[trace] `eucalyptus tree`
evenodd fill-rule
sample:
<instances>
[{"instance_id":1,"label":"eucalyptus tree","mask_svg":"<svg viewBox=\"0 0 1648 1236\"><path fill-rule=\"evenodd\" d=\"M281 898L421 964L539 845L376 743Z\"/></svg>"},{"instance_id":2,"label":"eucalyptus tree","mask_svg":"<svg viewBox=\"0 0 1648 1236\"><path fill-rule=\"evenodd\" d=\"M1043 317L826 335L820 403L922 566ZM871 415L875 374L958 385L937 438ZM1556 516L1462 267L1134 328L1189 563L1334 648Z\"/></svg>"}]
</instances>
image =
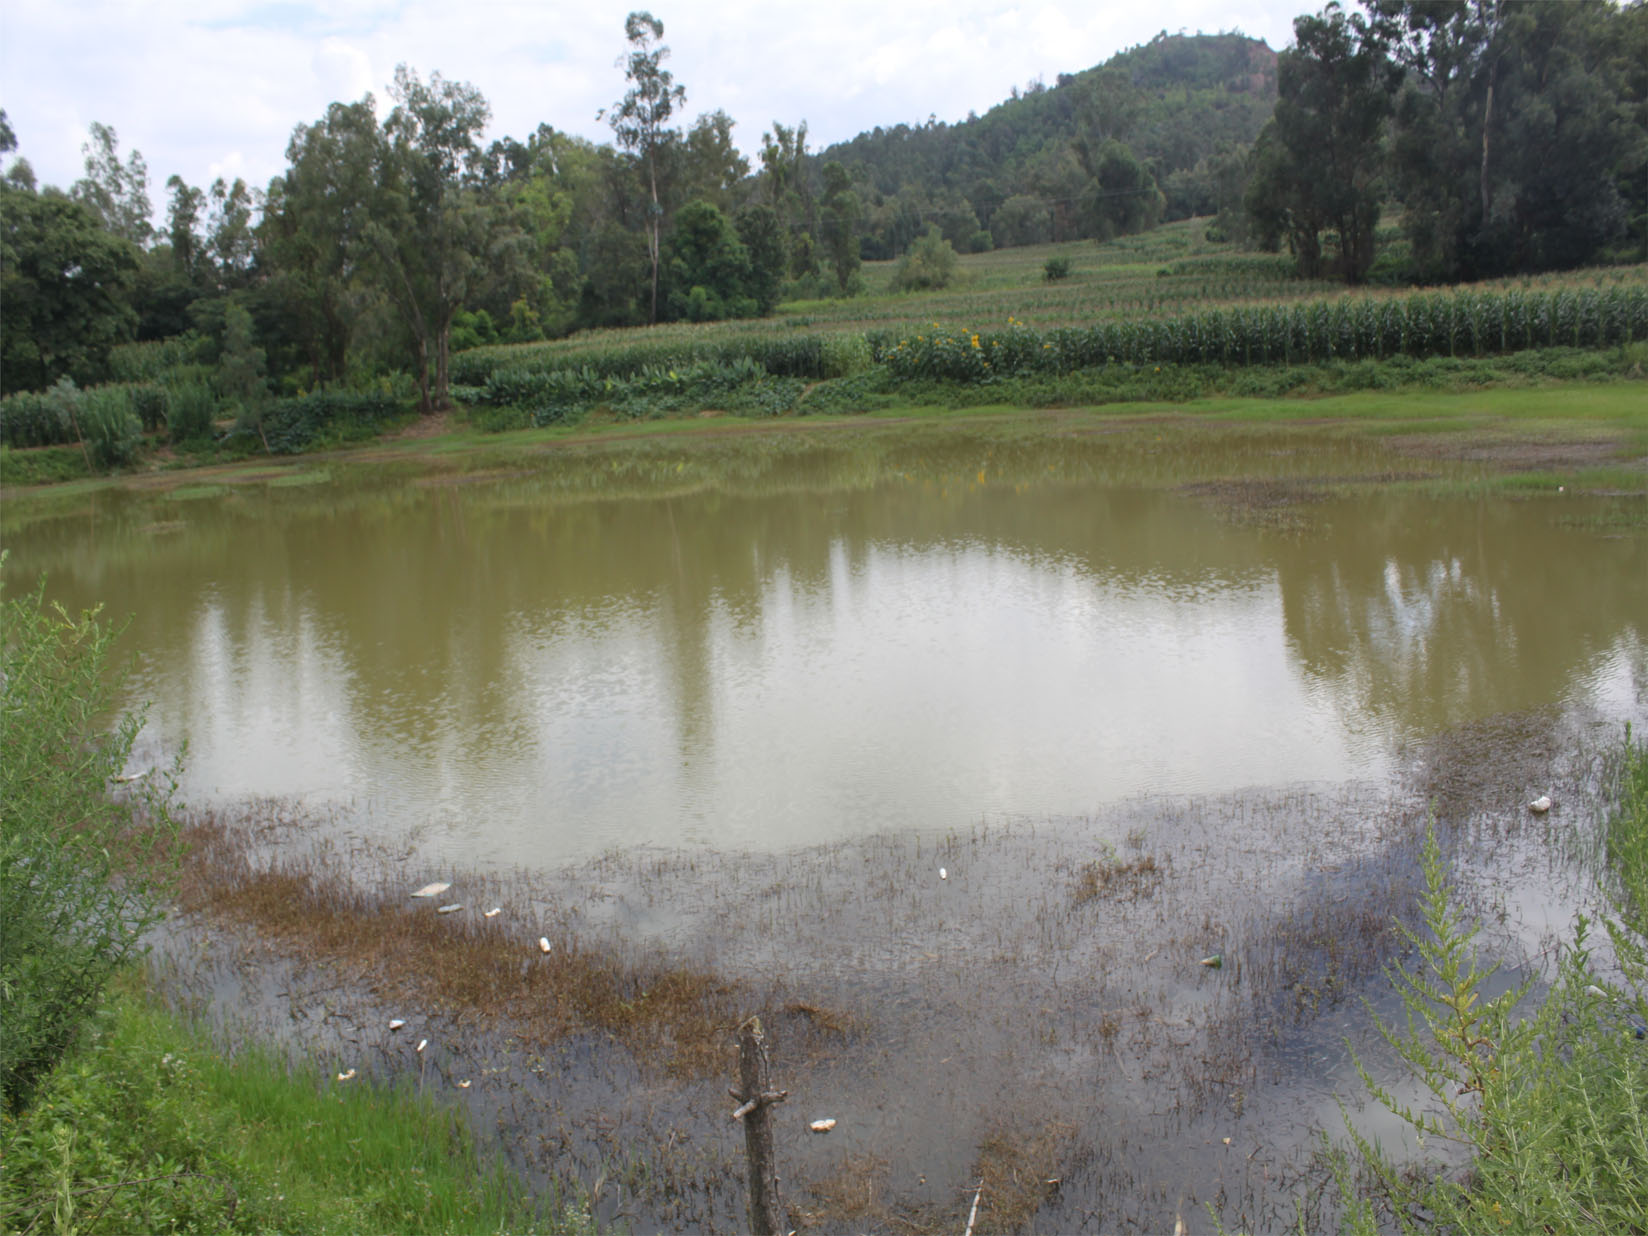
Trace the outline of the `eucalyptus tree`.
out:
<instances>
[{"instance_id":1,"label":"eucalyptus tree","mask_svg":"<svg viewBox=\"0 0 1648 1236\"><path fill-rule=\"evenodd\" d=\"M381 141L371 95L354 104L332 103L321 120L295 128L287 147L288 170L270 182L258 235L259 254L269 279L262 294L285 320L285 332L308 364L312 386L341 381L346 375L351 340L364 302L373 292L362 268L367 254L366 230L376 204Z\"/></svg>"},{"instance_id":2,"label":"eucalyptus tree","mask_svg":"<svg viewBox=\"0 0 1648 1236\"><path fill-rule=\"evenodd\" d=\"M672 74L662 66L670 50L658 42L664 36L664 23L647 11L630 12L624 27L631 51L622 60L630 87L623 98L599 114L609 120L620 147L636 155L643 166L651 196L647 224L648 253L651 265L651 321L657 322L663 212L659 191L660 167L666 146L677 135L667 125L676 108L685 103L685 88L675 83Z\"/></svg>"},{"instance_id":3,"label":"eucalyptus tree","mask_svg":"<svg viewBox=\"0 0 1648 1236\"><path fill-rule=\"evenodd\" d=\"M90 140L82 147L86 176L71 187L70 196L91 208L101 219L107 230L138 246L146 245L153 235L152 208L148 193L148 170L142 154L134 150L123 164L120 158L118 134L113 127L95 122L90 127Z\"/></svg>"},{"instance_id":4,"label":"eucalyptus tree","mask_svg":"<svg viewBox=\"0 0 1648 1236\"><path fill-rule=\"evenodd\" d=\"M167 179L167 188L171 195L168 203L166 236L170 243L172 260L182 275L191 282L195 277L201 256L200 218L205 196L202 190L192 187L176 173Z\"/></svg>"},{"instance_id":5,"label":"eucalyptus tree","mask_svg":"<svg viewBox=\"0 0 1648 1236\"><path fill-rule=\"evenodd\" d=\"M375 204L363 233L382 288L409 334L423 412L449 407L450 340L453 319L466 300L500 270L515 267L521 255L521 237L486 185L479 137L491 114L485 99L472 85L447 81L437 72L424 83L405 65L398 66L390 94L397 104L383 124L379 140Z\"/></svg>"},{"instance_id":6,"label":"eucalyptus tree","mask_svg":"<svg viewBox=\"0 0 1648 1236\"><path fill-rule=\"evenodd\" d=\"M1584 262L1624 234L1627 214L1648 198L1648 129L1643 120L1643 5L1622 9L1604 0L1537 0L1514 4L1493 0L1367 0L1375 31L1403 76L1396 100L1391 166L1416 264L1426 277L1457 278Z\"/></svg>"},{"instance_id":7,"label":"eucalyptus tree","mask_svg":"<svg viewBox=\"0 0 1648 1236\"><path fill-rule=\"evenodd\" d=\"M231 184L220 177L214 181L208 192L210 207L206 226L205 247L214 268L218 287L226 292L244 288L250 280L255 250L254 226L258 203L243 179L237 177Z\"/></svg>"},{"instance_id":8,"label":"eucalyptus tree","mask_svg":"<svg viewBox=\"0 0 1648 1236\"><path fill-rule=\"evenodd\" d=\"M1383 192L1384 134L1396 73L1361 14L1348 16L1333 3L1318 15L1295 18L1296 43L1278 59L1278 101L1273 119L1261 134L1255 150L1256 170L1248 191L1248 207L1261 238L1274 242L1285 235L1297 256L1301 275L1316 277L1325 271L1324 238L1329 232L1337 236L1339 274L1349 282L1360 282L1373 262L1375 230Z\"/></svg>"},{"instance_id":9,"label":"eucalyptus tree","mask_svg":"<svg viewBox=\"0 0 1648 1236\"><path fill-rule=\"evenodd\" d=\"M860 199L852 187L850 176L838 161L830 161L823 168L824 198L822 216L822 229L824 245L840 291L845 296L860 265L858 224L862 211Z\"/></svg>"}]
</instances>

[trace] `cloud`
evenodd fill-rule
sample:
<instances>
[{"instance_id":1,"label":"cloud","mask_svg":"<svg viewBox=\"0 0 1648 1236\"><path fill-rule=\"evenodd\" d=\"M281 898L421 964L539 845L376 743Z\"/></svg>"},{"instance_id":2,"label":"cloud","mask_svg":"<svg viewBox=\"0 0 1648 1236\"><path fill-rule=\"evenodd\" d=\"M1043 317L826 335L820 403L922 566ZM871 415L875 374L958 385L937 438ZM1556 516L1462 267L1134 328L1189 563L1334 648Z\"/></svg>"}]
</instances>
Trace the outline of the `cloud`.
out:
<instances>
[{"instance_id":1,"label":"cloud","mask_svg":"<svg viewBox=\"0 0 1648 1236\"><path fill-rule=\"evenodd\" d=\"M80 146L93 119L114 125L125 150L142 149L156 186L175 172L196 185L231 167L259 186L281 171L292 128L319 118L332 101L354 101L370 90L382 99L398 62L477 86L493 107L489 137L527 134L541 122L603 142L611 136L595 114L622 95L623 21L635 0L545 4L542 0L474 0L460 11L433 0L341 0L333 2L150 0L139 6L115 0L7 0L0 8L0 100L42 182L66 185L81 175ZM1241 29L1278 47L1289 38L1297 0L1160 0L1147 7L1042 0L842 0L831 6L704 0L673 9L653 0L673 54L667 65L688 91L685 124L704 111L726 110L738 124L734 139L750 154L771 122L807 120L814 149L879 125L959 120L1003 100L1013 87L1088 67L1160 31Z\"/></svg>"}]
</instances>

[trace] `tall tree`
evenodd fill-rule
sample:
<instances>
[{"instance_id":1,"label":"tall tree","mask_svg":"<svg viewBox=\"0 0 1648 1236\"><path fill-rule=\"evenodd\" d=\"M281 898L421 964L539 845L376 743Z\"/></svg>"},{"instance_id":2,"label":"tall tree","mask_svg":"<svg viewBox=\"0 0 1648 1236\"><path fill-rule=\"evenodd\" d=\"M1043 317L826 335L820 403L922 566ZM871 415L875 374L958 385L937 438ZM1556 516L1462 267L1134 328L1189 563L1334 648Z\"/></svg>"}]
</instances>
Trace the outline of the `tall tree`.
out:
<instances>
[{"instance_id":1,"label":"tall tree","mask_svg":"<svg viewBox=\"0 0 1648 1236\"><path fill-rule=\"evenodd\" d=\"M90 127L91 140L82 146L86 176L72 187L71 196L94 210L109 231L139 246L147 244L153 234L152 208L148 194L148 176L146 162L135 149L123 164L120 159L118 135L113 127L94 122Z\"/></svg>"},{"instance_id":2,"label":"tall tree","mask_svg":"<svg viewBox=\"0 0 1648 1236\"><path fill-rule=\"evenodd\" d=\"M1249 189L1249 209L1263 238L1289 237L1302 274L1315 278L1324 272L1323 244L1326 233L1337 237L1337 272L1349 282L1360 282L1372 264L1384 165L1383 137L1396 73L1361 15L1348 16L1334 3L1319 14L1295 19L1296 44L1279 58L1277 111L1256 145L1256 172Z\"/></svg>"},{"instance_id":3,"label":"tall tree","mask_svg":"<svg viewBox=\"0 0 1648 1236\"><path fill-rule=\"evenodd\" d=\"M134 244L108 231L91 208L53 191L41 194L10 183L0 184L0 391L41 388L66 375L83 382L103 378L109 347L130 339L137 320L130 300L140 260Z\"/></svg>"},{"instance_id":4,"label":"tall tree","mask_svg":"<svg viewBox=\"0 0 1648 1236\"><path fill-rule=\"evenodd\" d=\"M361 265L370 255L365 232L375 209L381 140L371 95L354 104L332 103L320 121L296 127L286 149L288 169L270 183L258 232L260 259L268 270L265 301L278 307L287 336L309 367L311 386L342 380L347 371L349 347L367 290Z\"/></svg>"},{"instance_id":5,"label":"tall tree","mask_svg":"<svg viewBox=\"0 0 1648 1236\"><path fill-rule=\"evenodd\" d=\"M629 13L624 28L631 50L623 61L626 79L632 86L622 99L601 113L609 120L619 145L637 156L643 166L650 192L647 238L652 274L650 321L657 322L663 212L659 191L660 166L664 149L674 132L667 125L676 108L685 102L685 91L662 66L670 50L658 42L664 36L664 23L649 12L639 11Z\"/></svg>"},{"instance_id":6,"label":"tall tree","mask_svg":"<svg viewBox=\"0 0 1648 1236\"><path fill-rule=\"evenodd\" d=\"M1426 277L1449 279L1584 262L1624 234L1630 199L1648 198L1648 135L1643 124L1640 82L1645 54L1640 3L1624 11L1604 0L1368 0L1375 31L1403 72L1392 145L1392 170L1417 268Z\"/></svg>"},{"instance_id":7,"label":"tall tree","mask_svg":"<svg viewBox=\"0 0 1648 1236\"><path fill-rule=\"evenodd\" d=\"M211 208L207 225L206 248L213 261L219 286L225 290L236 290L244 287L249 280L254 256L254 217L256 206L253 196L243 180L237 177L231 184L219 177L209 189Z\"/></svg>"},{"instance_id":8,"label":"tall tree","mask_svg":"<svg viewBox=\"0 0 1648 1236\"><path fill-rule=\"evenodd\" d=\"M491 114L484 98L472 85L445 81L437 72L425 84L406 65L400 65L390 92L397 104L382 126L375 211L364 232L386 293L409 334L420 392L420 409L426 412L449 407L450 340L453 317L518 239L485 186L479 136Z\"/></svg>"},{"instance_id":9,"label":"tall tree","mask_svg":"<svg viewBox=\"0 0 1648 1236\"><path fill-rule=\"evenodd\" d=\"M860 199L853 189L849 175L839 162L831 161L823 167L824 195L822 217L823 240L840 292L845 295L853 277L861 265L857 228L861 210Z\"/></svg>"},{"instance_id":10,"label":"tall tree","mask_svg":"<svg viewBox=\"0 0 1648 1236\"><path fill-rule=\"evenodd\" d=\"M671 316L697 321L753 315L757 308L755 298L749 294L751 267L749 254L732 223L710 202L695 199L677 212L667 246L670 276L669 305Z\"/></svg>"},{"instance_id":11,"label":"tall tree","mask_svg":"<svg viewBox=\"0 0 1648 1236\"><path fill-rule=\"evenodd\" d=\"M736 147L731 134L735 123L724 111L718 110L697 118L687 133L681 153L683 167L679 195L686 200L699 199L712 203L724 213L732 212L739 187L751 171L749 162Z\"/></svg>"},{"instance_id":12,"label":"tall tree","mask_svg":"<svg viewBox=\"0 0 1648 1236\"><path fill-rule=\"evenodd\" d=\"M168 177L167 187L171 195L168 205L167 237L170 243L173 262L186 279L192 280L196 276L201 246L199 230L204 194L201 190L188 185L178 174Z\"/></svg>"}]
</instances>

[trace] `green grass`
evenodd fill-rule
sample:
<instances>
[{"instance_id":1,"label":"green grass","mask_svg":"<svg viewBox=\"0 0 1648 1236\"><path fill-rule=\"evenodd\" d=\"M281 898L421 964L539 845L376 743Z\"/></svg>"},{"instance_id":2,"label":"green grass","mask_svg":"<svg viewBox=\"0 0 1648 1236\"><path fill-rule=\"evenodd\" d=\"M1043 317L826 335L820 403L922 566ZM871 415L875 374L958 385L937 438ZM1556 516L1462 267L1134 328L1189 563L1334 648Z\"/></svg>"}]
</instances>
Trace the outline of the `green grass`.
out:
<instances>
[{"instance_id":1,"label":"green grass","mask_svg":"<svg viewBox=\"0 0 1648 1236\"><path fill-rule=\"evenodd\" d=\"M227 1232L458 1233L579 1229L582 1216L536 1217L504 1172L482 1165L461 1116L402 1089L385 1089L361 1077L339 1084L329 1066L291 1070L267 1051L247 1046L226 1059L199 1032L157 1007L132 983L107 1005L89 1042L60 1066L30 1109L0 1126L5 1169L0 1188L0 1228L17 1233Z\"/></svg>"},{"instance_id":2,"label":"green grass","mask_svg":"<svg viewBox=\"0 0 1648 1236\"><path fill-rule=\"evenodd\" d=\"M79 445L24 448L0 447L0 481L9 486L27 486L70 481L82 478L91 474L84 452Z\"/></svg>"},{"instance_id":3,"label":"green grass","mask_svg":"<svg viewBox=\"0 0 1648 1236\"><path fill-rule=\"evenodd\" d=\"M1610 816L1606 836L1609 867L1619 886L1616 902L1621 918L1636 935L1648 942L1648 745L1633 742L1628 729L1620 775L1619 808Z\"/></svg>"}]
</instances>

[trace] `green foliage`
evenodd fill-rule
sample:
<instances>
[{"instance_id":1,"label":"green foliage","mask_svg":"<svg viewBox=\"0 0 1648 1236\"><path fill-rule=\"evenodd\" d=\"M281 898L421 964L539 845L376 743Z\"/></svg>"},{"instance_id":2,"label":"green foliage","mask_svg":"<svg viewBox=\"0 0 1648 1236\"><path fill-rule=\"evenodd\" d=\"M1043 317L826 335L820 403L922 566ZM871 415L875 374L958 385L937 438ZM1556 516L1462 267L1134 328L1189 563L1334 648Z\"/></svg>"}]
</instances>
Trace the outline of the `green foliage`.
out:
<instances>
[{"instance_id":1,"label":"green foliage","mask_svg":"<svg viewBox=\"0 0 1648 1236\"><path fill-rule=\"evenodd\" d=\"M1648 940L1648 745L1633 740L1631 730L1627 725L1618 783L1619 805L1609 818L1606 838L1609 867L1618 883L1616 906L1622 920L1639 937Z\"/></svg>"},{"instance_id":2,"label":"green foliage","mask_svg":"<svg viewBox=\"0 0 1648 1236\"><path fill-rule=\"evenodd\" d=\"M0 442L11 447L29 447L77 442L80 438L70 414L77 406L72 395L65 398L65 391L55 390L46 392L17 392L0 399ZM72 381L63 378L69 392L75 390Z\"/></svg>"},{"instance_id":3,"label":"green foliage","mask_svg":"<svg viewBox=\"0 0 1648 1236\"><path fill-rule=\"evenodd\" d=\"M119 344L110 349L108 363L110 376L114 381L132 383L170 383L177 369L195 366L199 362L203 339L196 334L187 333L170 338Z\"/></svg>"},{"instance_id":4,"label":"green foliage","mask_svg":"<svg viewBox=\"0 0 1648 1236\"><path fill-rule=\"evenodd\" d=\"M829 379L846 377L868 370L874 363L874 353L869 341L862 333L842 333L825 336L823 340L823 355L822 376Z\"/></svg>"},{"instance_id":5,"label":"green foliage","mask_svg":"<svg viewBox=\"0 0 1648 1236\"><path fill-rule=\"evenodd\" d=\"M4 645L0 667L0 917L0 1004L6 1031L0 1038L0 1097L9 1111L24 1106L42 1079L75 1041L111 975L138 952L140 937L159 918L168 871L162 857L175 835L167 811L166 788L144 779L133 793L111 794L111 779L123 772L142 718L128 713L105 729L120 680L108 674L115 633L93 612L74 617L45 602L43 586L4 603Z\"/></svg>"},{"instance_id":6,"label":"green foliage","mask_svg":"<svg viewBox=\"0 0 1648 1236\"><path fill-rule=\"evenodd\" d=\"M1071 263L1068 257L1061 256L1049 257L1043 267L1045 281L1051 282L1059 281L1068 278L1071 272Z\"/></svg>"},{"instance_id":7,"label":"green foliage","mask_svg":"<svg viewBox=\"0 0 1648 1236\"><path fill-rule=\"evenodd\" d=\"M168 389L156 383L134 383L126 387L132 411L136 414L144 433L155 433L167 422L170 399Z\"/></svg>"},{"instance_id":8,"label":"green foliage","mask_svg":"<svg viewBox=\"0 0 1648 1236\"><path fill-rule=\"evenodd\" d=\"M823 378L825 335L813 333L763 332L720 338L694 333L671 336L647 332L596 341L577 347L554 345L479 349L454 358L454 379L467 386L483 388L482 403L511 404L533 389L537 376L562 371L585 371L599 379L629 377L646 371L681 370L700 364L731 365L748 359L774 377Z\"/></svg>"},{"instance_id":9,"label":"green foliage","mask_svg":"<svg viewBox=\"0 0 1648 1236\"><path fill-rule=\"evenodd\" d=\"M137 250L127 241L106 231L90 209L61 195L39 194L0 182L0 392L41 389L67 375L83 382L101 379L111 347L129 338L137 320L129 300L139 266Z\"/></svg>"},{"instance_id":10,"label":"green foliage","mask_svg":"<svg viewBox=\"0 0 1648 1236\"><path fill-rule=\"evenodd\" d=\"M270 452L276 454L294 454L318 446L357 440L375 435L386 422L400 414L400 406L390 394L327 390L300 397L275 400L265 405L261 418L261 435ZM249 436L254 430L238 426L235 433Z\"/></svg>"},{"instance_id":11,"label":"green foliage","mask_svg":"<svg viewBox=\"0 0 1648 1236\"><path fill-rule=\"evenodd\" d=\"M1038 81L983 114L960 123L883 126L825 150L819 163L836 160L852 171L865 206L860 230L865 258L889 259L902 252L931 223L959 248L971 250L974 233L987 228L996 248L1086 237L1101 217L1091 210L1095 168L1083 165L1077 145L1085 142L1094 154L1109 137L1124 143L1158 183L1199 168L1200 179L1213 182L1212 164L1222 152L1249 146L1270 116L1275 99L1276 55L1260 41L1239 35L1171 35L1164 33L1145 45L1119 53L1101 66L1066 75L1045 86ZM1179 194L1171 218L1216 205Z\"/></svg>"},{"instance_id":12,"label":"green foliage","mask_svg":"<svg viewBox=\"0 0 1648 1236\"><path fill-rule=\"evenodd\" d=\"M757 203L741 208L736 217L736 227L750 259L749 294L755 299L757 314L770 314L777 305L787 259L783 233L777 214L767 205Z\"/></svg>"},{"instance_id":13,"label":"green foliage","mask_svg":"<svg viewBox=\"0 0 1648 1236\"><path fill-rule=\"evenodd\" d=\"M211 435L219 407L217 396L210 385L202 380L179 385L170 394L167 424L169 440L176 443L204 440Z\"/></svg>"},{"instance_id":14,"label":"green foliage","mask_svg":"<svg viewBox=\"0 0 1648 1236\"><path fill-rule=\"evenodd\" d=\"M950 242L943 237L936 226L930 226L924 235L917 239L900 262L891 286L893 292L941 289L948 285L955 272L957 256Z\"/></svg>"},{"instance_id":15,"label":"green foliage","mask_svg":"<svg viewBox=\"0 0 1648 1236\"><path fill-rule=\"evenodd\" d=\"M209 1038L137 995L121 994L98 1020L94 1041L56 1070L29 1113L5 1124L0 1143L7 1167L0 1185L0 1224L6 1231L72 1232L87 1236L163 1231L261 1234L279 1232L521 1233L591 1231L587 1215L577 1209L540 1217L505 1173L482 1165L462 1117L404 1088L379 1086L364 1078L321 1086L268 1049L243 1045L230 1060L215 1052Z\"/></svg>"},{"instance_id":16,"label":"green foliage","mask_svg":"<svg viewBox=\"0 0 1648 1236\"><path fill-rule=\"evenodd\" d=\"M90 474L84 453L77 447L59 446L18 450L0 444L0 484L20 486L47 484L80 479Z\"/></svg>"},{"instance_id":17,"label":"green foliage","mask_svg":"<svg viewBox=\"0 0 1648 1236\"><path fill-rule=\"evenodd\" d=\"M1267 125L1255 148L1255 172L1247 196L1248 211L1262 242L1271 249L1284 236L1296 256L1302 277L1317 278L1330 269L1323 247L1336 248L1332 271L1351 283L1362 282L1374 261L1374 240L1382 196L1383 133L1398 75L1362 16L1330 7L1318 15L1295 19L1296 44L1279 57L1279 95L1274 119Z\"/></svg>"},{"instance_id":18,"label":"green foliage","mask_svg":"<svg viewBox=\"0 0 1648 1236\"><path fill-rule=\"evenodd\" d=\"M1572 945L1563 950L1554 984L1535 1010L1524 1009L1531 980L1491 998L1485 994L1494 969L1480 966L1474 947L1475 928L1464 924L1454 906L1434 830L1427 835L1423 858L1427 889L1420 932L1404 931L1417 956L1417 967L1392 973L1406 1010L1405 1026L1381 1025L1382 1032L1428 1096L1422 1104L1404 1103L1357 1065L1373 1097L1425 1139L1454 1143L1470 1153L1468 1171L1433 1171L1397 1163L1366 1136L1350 1133L1363 1184L1341 1154L1337 1174L1347 1230L1456 1231L1642 1231L1648 1221L1648 1052L1639 1036L1648 1013L1648 958L1641 935L1618 923L1607 924L1620 970L1618 982L1593 972L1586 920L1581 916ZM1609 827L1639 839L1648 834L1648 814L1638 781L1615 812ZM1639 779L1646 757L1640 746L1627 753Z\"/></svg>"},{"instance_id":19,"label":"green foliage","mask_svg":"<svg viewBox=\"0 0 1648 1236\"><path fill-rule=\"evenodd\" d=\"M1124 143L1112 139L1104 142L1095 156L1090 159L1092 180L1085 194L1084 202L1088 235L1104 240L1154 227L1162 215L1164 200L1150 171Z\"/></svg>"},{"instance_id":20,"label":"green foliage","mask_svg":"<svg viewBox=\"0 0 1648 1236\"><path fill-rule=\"evenodd\" d=\"M1378 38L1404 73L1396 105L1389 160L1418 277L1436 281L1572 266L1596 260L1620 243L1639 261L1648 255L1648 232L1631 225L1648 211L1648 130L1643 126L1641 65L1647 30L1640 6L1587 2L1502 5L1422 4L1410 0L1373 0L1369 5Z\"/></svg>"},{"instance_id":21,"label":"green foliage","mask_svg":"<svg viewBox=\"0 0 1648 1236\"><path fill-rule=\"evenodd\" d=\"M831 161L823 167L824 196L822 222L822 240L840 293L846 295L861 263L861 257L857 229L862 210L860 198L852 189L850 177L840 163ZM988 248L989 237L986 232L984 248Z\"/></svg>"},{"instance_id":22,"label":"green foliage","mask_svg":"<svg viewBox=\"0 0 1648 1236\"><path fill-rule=\"evenodd\" d=\"M697 321L753 316L758 310L757 291L750 255L731 222L713 204L700 200L688 203L676 215L667 248L669 317Z\"/></svg>"},{"instance_id":23,"label":"green foliage","mask_svg":"<svg viewBox=\"0 0 1648 1236\"><path fill-rule=\"evenodd\" d=\"M79 418L83 437L95 466L108 470L128 464L136 457L142 441L143 424L135 409L132 388L110 385L90 389L81 394Z\"/></svg>"}]
</instances>

